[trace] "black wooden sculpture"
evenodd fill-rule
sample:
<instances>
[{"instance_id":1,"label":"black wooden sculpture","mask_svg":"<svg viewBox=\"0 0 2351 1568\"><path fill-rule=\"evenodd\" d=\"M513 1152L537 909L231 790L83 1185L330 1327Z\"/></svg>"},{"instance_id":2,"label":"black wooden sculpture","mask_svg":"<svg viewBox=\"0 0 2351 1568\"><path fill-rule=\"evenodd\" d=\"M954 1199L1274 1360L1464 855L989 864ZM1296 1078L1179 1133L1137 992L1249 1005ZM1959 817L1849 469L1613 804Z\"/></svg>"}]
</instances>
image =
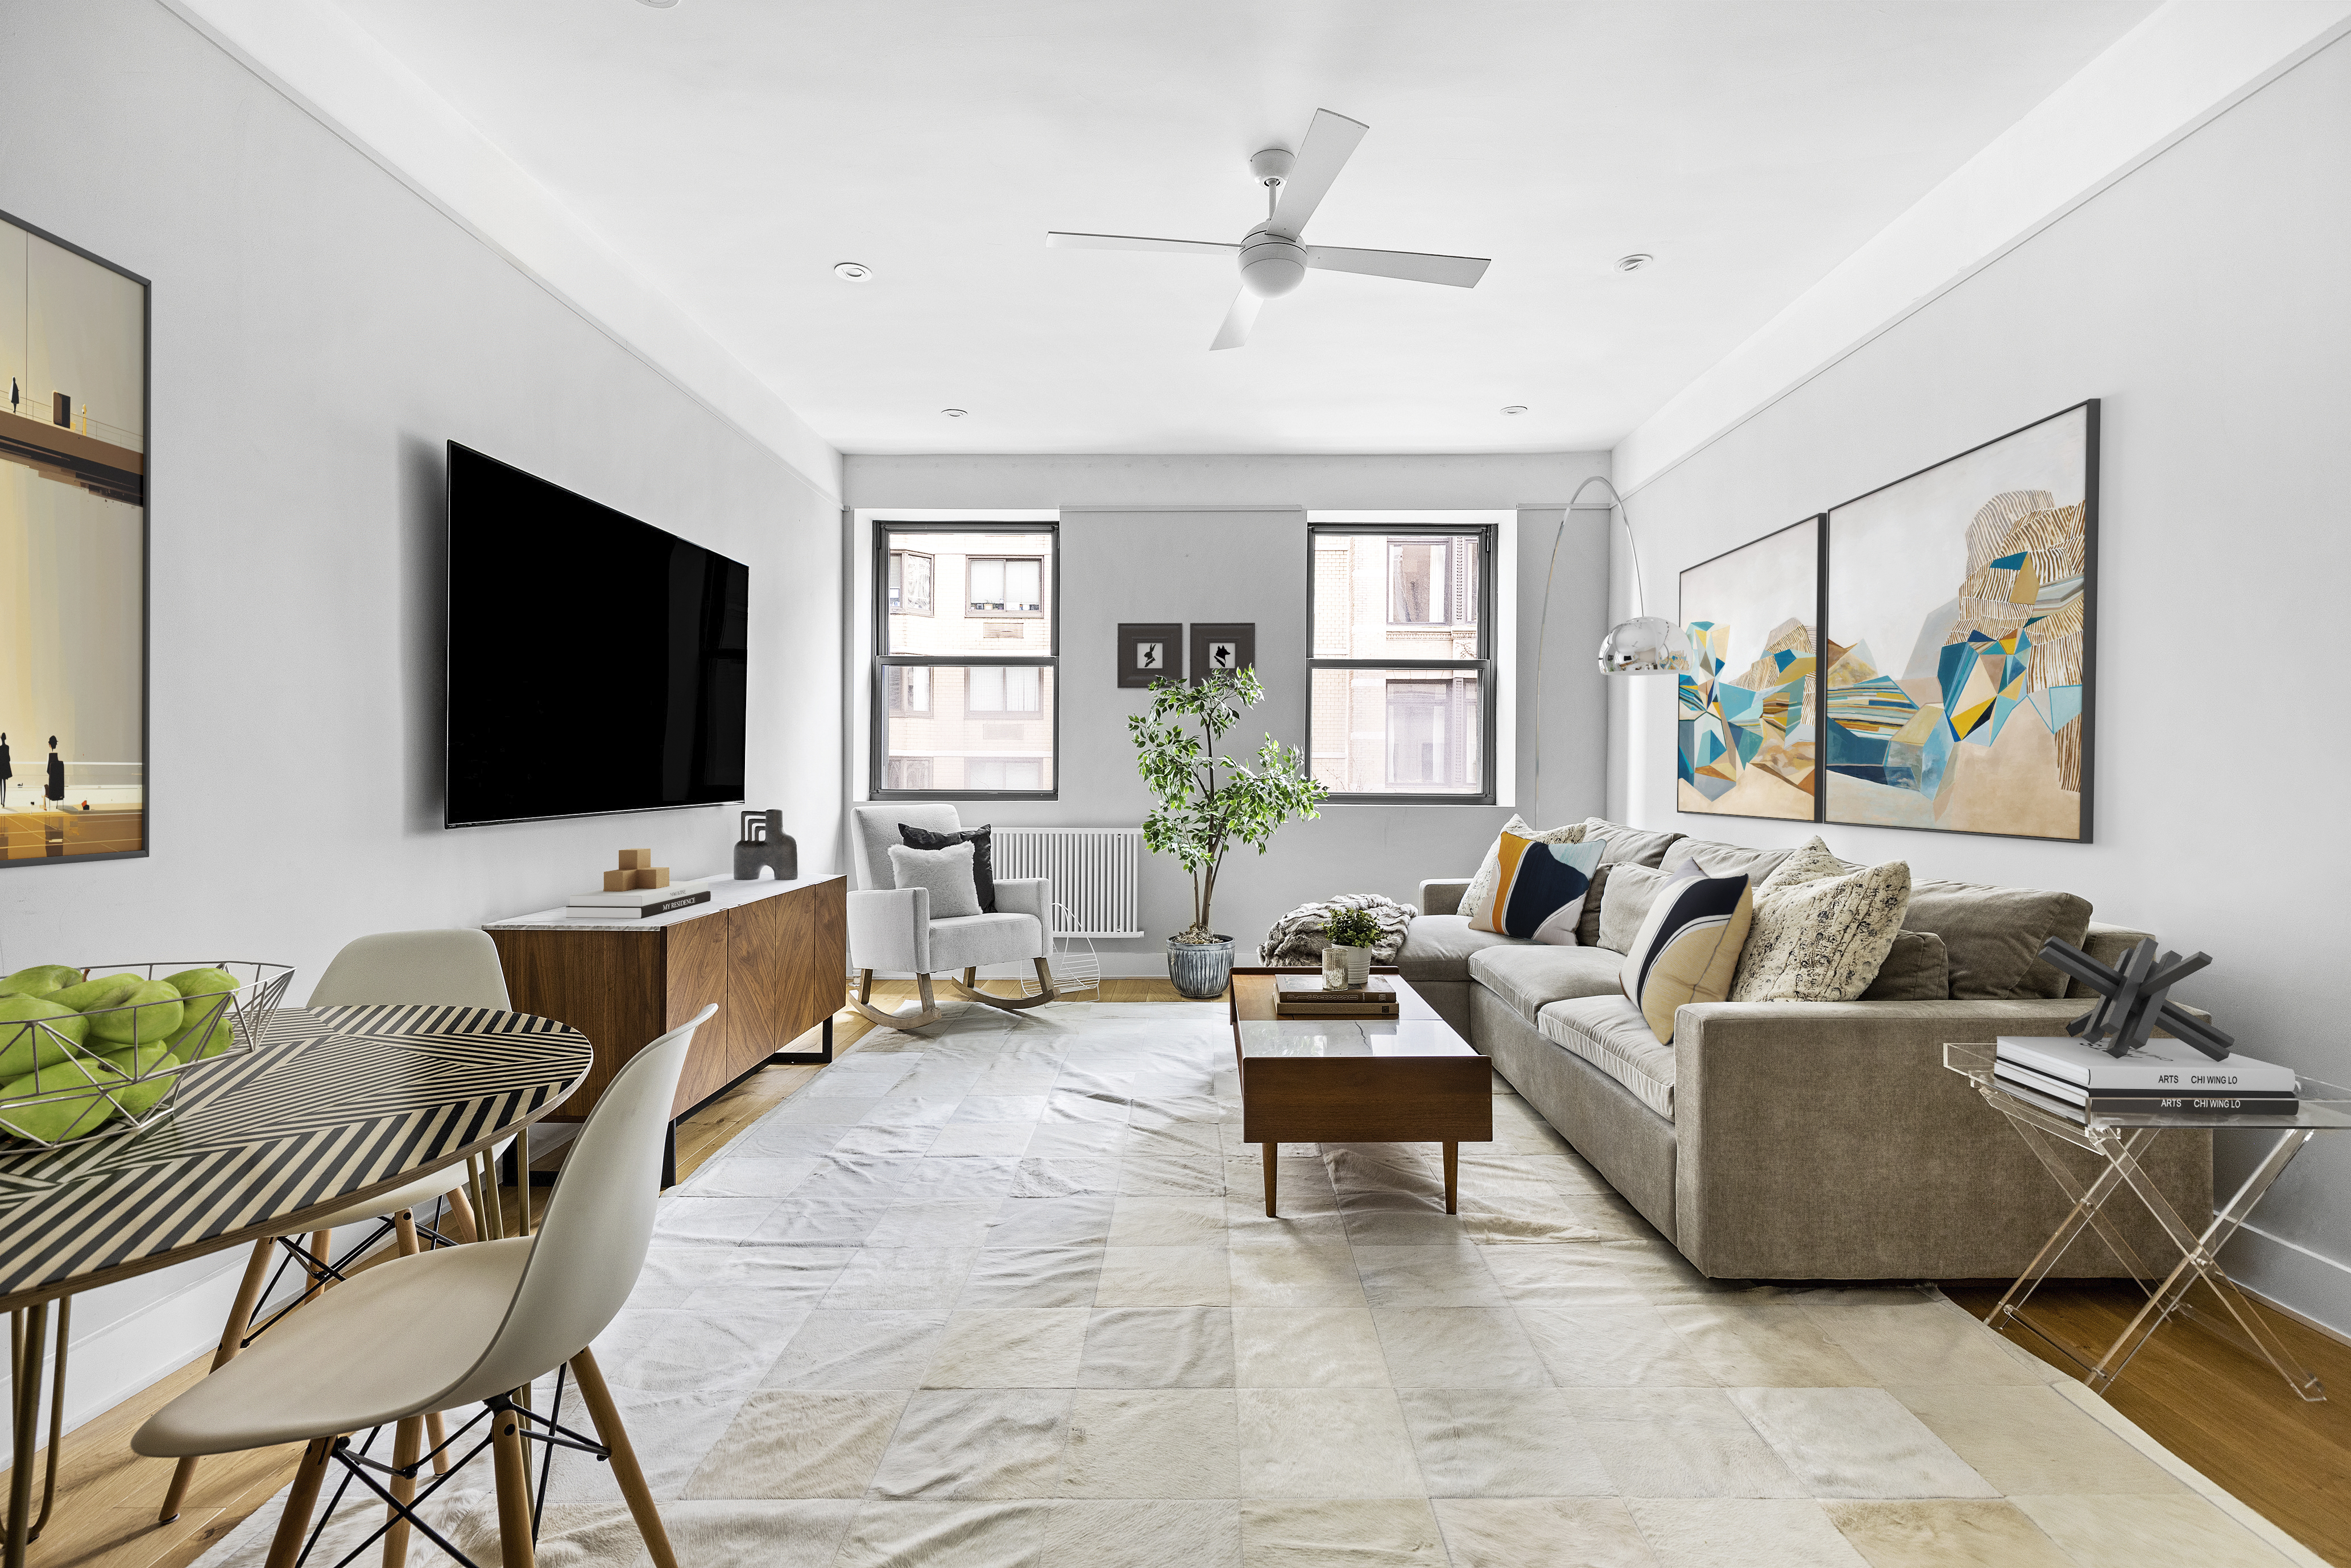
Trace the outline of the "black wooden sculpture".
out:
<instances>
[{"instance_id":1,"label":"black wooden sculpture","mask_svg":"<svg viewBox=\"0 0 2351 1568\"><path fill-rule=\"evenodd\" d=\"M2215 1061L2227 1059L2234 1046L2233 1037L2165 999L2168 989L2179 980L2210 965L2210 956L2201 952L2184 958L2175 952L2164 952L2158 960L2155 938L2146 937L2134 948L2118 972L2071 945L2054 937L2045 940L2040 957L2100 994L2099 1007L2072 1022L2067 1033L2119 1058L2144 1046L2158 1025Z\"/></svg>"},{"instance_id":2,"label":"black wooden sculpture","mask_svg":"<svg viewBox=\"0 0 2351 1568\"><path fill-rule=\"evenodd\" d=\"M771 868L777 881L791 881L797 877L797 841L782 831L781 810L747 810L741 812L741 838L734 849L735 876L737 880L758 880L762 867Z\"/></svg>"}]
</instances>

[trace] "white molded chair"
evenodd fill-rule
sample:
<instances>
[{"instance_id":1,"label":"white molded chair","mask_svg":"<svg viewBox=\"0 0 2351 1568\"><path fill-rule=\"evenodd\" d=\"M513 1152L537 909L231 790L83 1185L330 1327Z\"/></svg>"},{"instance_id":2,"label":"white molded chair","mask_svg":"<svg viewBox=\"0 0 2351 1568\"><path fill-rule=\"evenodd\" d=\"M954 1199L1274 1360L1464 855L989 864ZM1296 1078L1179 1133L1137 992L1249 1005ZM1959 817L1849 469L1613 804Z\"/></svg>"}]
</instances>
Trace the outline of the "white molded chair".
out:
<instances>
[{"instance_id":1,"label":"white molded chair","mask_svg":"<svg viewBox=\"0 0 2351 1568\"><path fill-rule=\"evenodd\" d=\"M444 1475L418 1492L423 1416L477 1402L486 1407L457 1437L487 1417L491 1431L457 1465L493 1448L504 1568L531 1568L536 1521L525 1443L580 1445L586 1436L559 1426L561 1381L549 1416L535 1415L527 1402L534 1380L568 1364L594 1421L594 1450L608 1458L656 1568L676 1568L674 1554L590 1345L623 1304L637 1281L652 1236L667 1118L693 1033L717 1010L711 1006L637 1053L615 1075L583 1124L535 1235L404 1256L357 1276L292 1316L272 1334L163 1407L132 1437L132 1450L151 1458L211 1455L300 1441L308 1444L266 1560L268 1568L290 1568L303 1552L327 1469L336 1462L387 1504L386 1562L400 1562L412 1526L455 1556L456 1550L414 1513L414 1507L446 1481ZM398 1423L389 1485L376 1475L386 1467L350 1452L350 1433Z\"/></svg>"},{"instance_id":2,"label":"white molded chair","mask_svg":"<svg viewBox=\"0 0 2351 1568\"><path fill-rule=\"evenodd\" d=\"M945 834L961 831L957 811L949 804L908 802L852 807L853 842L862 889L847 894L847 921L852 966L860 971L854 1005L862 1015L885 1027L915 1029L941 1019L930 981L935 972L961 970L956 988L966 998L999 1009L1018 1010L1053 1001L1057 994L1050 966L1053 928L1050 884L1046 879L996 879L997 913L935 919L930 915L928 889L894 887L888 848L902 843L901 823ZM1040 991L1015 998L990 995L976 989L978 966L1032 960ZM914 972L920 1001L912 1013L886 1012L870 1004L874 970Z\"/></svg>"},{"instance_id":3,"label":"white molded chair","mask_svg":"<svg viewBox=\"0 0 2351 1568\"><path fill-rule=\"evenodd\" d=\"M459 1239L471 1243L480 1239L477 1218L465 1190L469 1166L439 1170L309 1224L307 1250L296 1231L256 1240L212 1365L217 1372L276 1320L255 1321L280 1248L309 1278L305 1302L341 1275L342 1268L393 1231L400 1254L412 1256L421 1249L411 1208L446 1196ZM512 1007L494 941L479 929L437 929L371 935L352 940L331 960L310 996L309 1006L427 1003L507 1010ZM190 1457L178 1465L158 1516L165 1523L178 1515L197 1465ZM373 1219L381 1224L339 1260L329 1255L332 1230ZM433 1435L436 1449L443 1439L436 1416Z\"/></svg>"}]
</instances>

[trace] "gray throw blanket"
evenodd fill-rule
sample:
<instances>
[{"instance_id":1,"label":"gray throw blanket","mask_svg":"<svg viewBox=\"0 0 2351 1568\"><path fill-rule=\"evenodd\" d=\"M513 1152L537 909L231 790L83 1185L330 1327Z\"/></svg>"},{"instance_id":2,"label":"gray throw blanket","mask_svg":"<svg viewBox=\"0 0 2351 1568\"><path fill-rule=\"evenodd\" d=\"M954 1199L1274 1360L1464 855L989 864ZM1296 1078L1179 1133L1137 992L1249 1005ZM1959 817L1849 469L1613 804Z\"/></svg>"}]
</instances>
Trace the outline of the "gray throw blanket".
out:
<instances>
[{"instance_id":1,"label":"gray throw blanket","mask_svg":"<svg viewBox=\"0 0 2351 1568\"><path fill-rule=\"evenodd\" d=\"M1343 894L1300 905L1276 921L1260 949L1260 963L1270 966L1289 965L1319 966L1327 943L1326 922L1332 914L1345 909L1363 909L1371 914L1380 928L1380 939L1370 948L1374 964L1394 964L1405 940L1407 924L1420 913L1413 904L1395 903L1379 894Z\"/></svg>"}]
</instances>

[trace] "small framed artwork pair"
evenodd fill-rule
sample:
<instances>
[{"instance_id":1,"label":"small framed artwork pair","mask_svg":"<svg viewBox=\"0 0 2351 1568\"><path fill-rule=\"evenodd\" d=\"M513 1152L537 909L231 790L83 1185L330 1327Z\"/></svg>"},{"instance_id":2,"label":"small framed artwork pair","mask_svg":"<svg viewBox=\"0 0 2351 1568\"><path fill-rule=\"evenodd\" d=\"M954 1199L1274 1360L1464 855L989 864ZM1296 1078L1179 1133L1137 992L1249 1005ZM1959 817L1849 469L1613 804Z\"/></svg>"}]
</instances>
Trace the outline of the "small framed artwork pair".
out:
<instances>
[{"instance_id":1,"label":"small framed artwork pair","mask_svg":"<svg viewBox=\"0 0 2351 1568\"><path fill-rule=\"evenodd\" d=\"M1680 611L1696 667L1678 680L1677 789L1680 811L2085 841L2092 838L2091 752L2099 403L2090 400L1683 571Z\"/></svg>"},{"instance_id":2,"label":"small framed artwork pair","mask_svg":"<svg viewBox=\"0 0 2351 1568\"><path fill-rule=\"evenodd\" d=\"M1184 623L1121 623L1118 627L1118 686L1148 687L1156 680L1186 678ZM1191 623L1189 669L1195 681L1215 672L1254 665L1254 623Z\"/></svg>"}]
</instances>

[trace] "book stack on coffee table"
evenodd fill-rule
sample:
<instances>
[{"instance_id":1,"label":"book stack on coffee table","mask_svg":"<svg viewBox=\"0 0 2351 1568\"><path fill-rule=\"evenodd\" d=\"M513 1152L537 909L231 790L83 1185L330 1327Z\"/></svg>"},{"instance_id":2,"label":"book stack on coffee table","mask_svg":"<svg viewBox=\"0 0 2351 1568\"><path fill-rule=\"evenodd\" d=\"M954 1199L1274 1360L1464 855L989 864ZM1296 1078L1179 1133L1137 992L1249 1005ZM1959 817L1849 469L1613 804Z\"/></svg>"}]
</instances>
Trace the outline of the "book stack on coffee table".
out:
<instances>
[{"instance_id":1,"label":"book stack on coffee table","mask_svg":"<svg viewBox=\"0 0 2351 1568\"><path fill-rule=\"evenodd\" d=\"M2217 1061L2180 1040L2159 1038L2119 1059L2073 1037L1998 1037L1994 1075L2002 1085L2059 1102L2077 1118L2094 1113L2166 1114L2181 1113L2294 1114L2299 1103L2298 1079L2291 1068L2234 1053Z\"/></svg>"},{"instance_id":2,"label":"book stack on coffee table","mask_svg":"<svg viewBox=\"0 0 2351 1568\"><path fill-rule=\"evenodd\" d=\"M1279 976L1276 1015L1279 1019L1395 1019L1398 1016L1397 993L1384 977L1372 977L1363 988L1336 989L1325 988L1319 971Z\"/></svg>"}]
</instances>

